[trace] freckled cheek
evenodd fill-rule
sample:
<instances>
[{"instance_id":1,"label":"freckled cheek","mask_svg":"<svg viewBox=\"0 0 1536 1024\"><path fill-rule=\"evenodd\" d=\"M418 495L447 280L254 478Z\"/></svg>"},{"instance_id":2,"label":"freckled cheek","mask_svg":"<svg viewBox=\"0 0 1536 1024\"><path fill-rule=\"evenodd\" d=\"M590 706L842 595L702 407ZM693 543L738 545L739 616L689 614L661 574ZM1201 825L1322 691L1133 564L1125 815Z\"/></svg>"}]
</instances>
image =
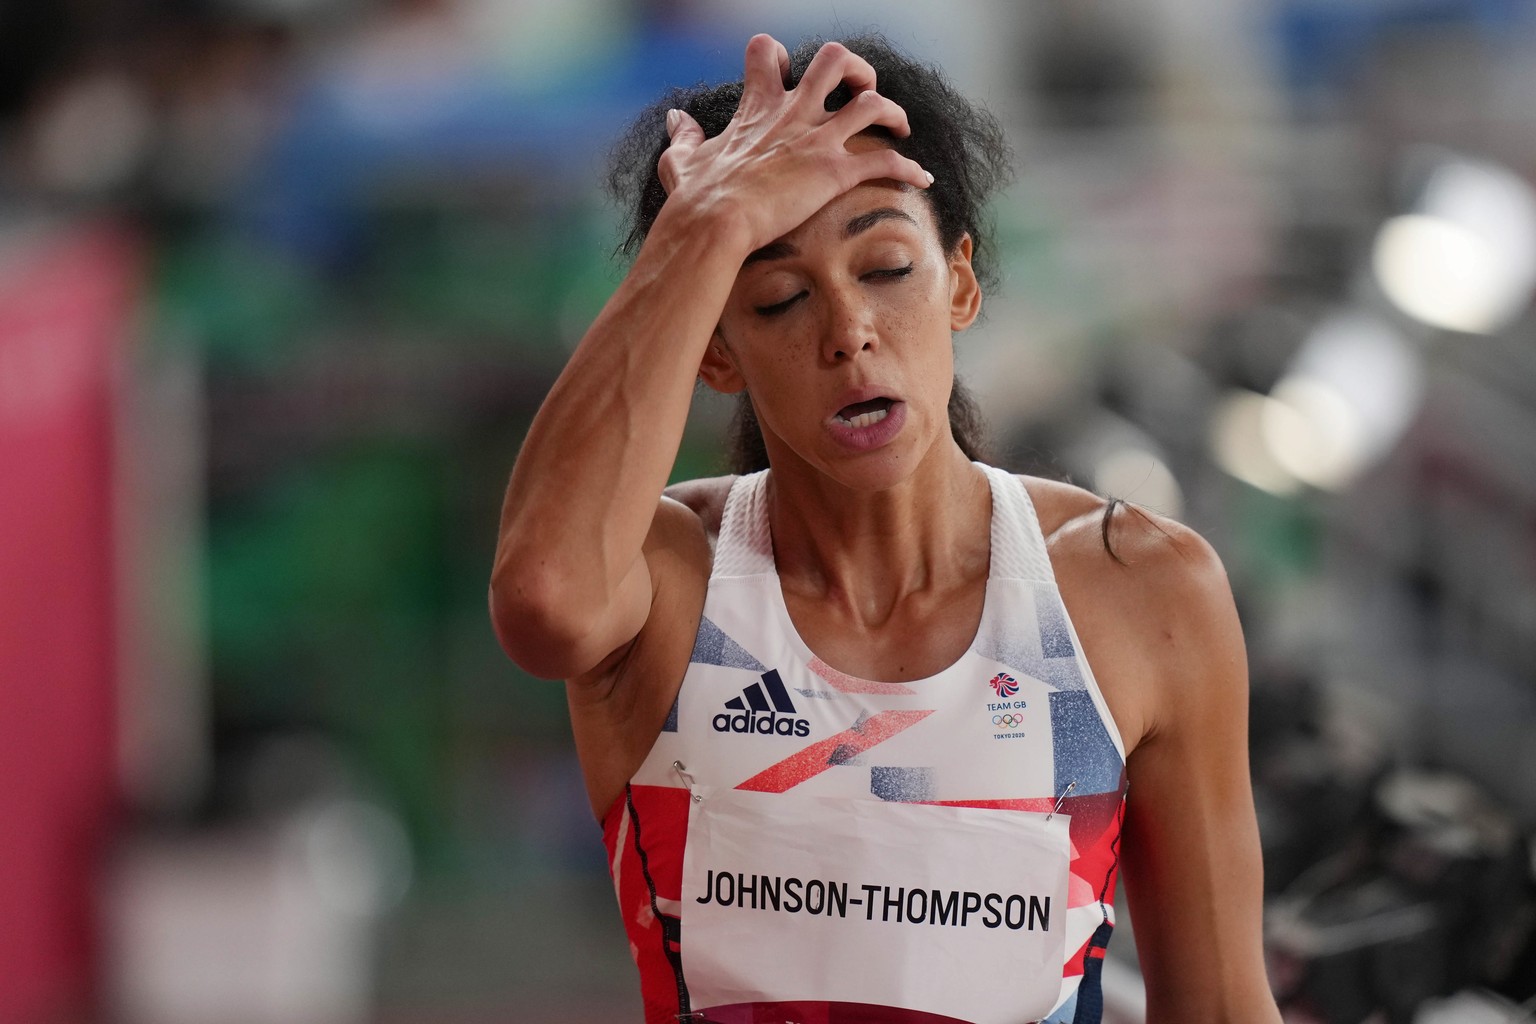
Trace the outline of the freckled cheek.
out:
<instances>
[{"instance_id":1,"label":"freckled cheek","mask_svg":"<svg viewBox=\"0 0 1536 1024\"><path fill-rule=\"evenodd\" d=\"M766 397L775 409L783 409L794 405L797 398L809 396L806 374L815 361L810 354L815 346L811 342L782 334L771 336L754 336L737 344L738 365L748 388L761 404Z\"/></svg>"}]
</instances>

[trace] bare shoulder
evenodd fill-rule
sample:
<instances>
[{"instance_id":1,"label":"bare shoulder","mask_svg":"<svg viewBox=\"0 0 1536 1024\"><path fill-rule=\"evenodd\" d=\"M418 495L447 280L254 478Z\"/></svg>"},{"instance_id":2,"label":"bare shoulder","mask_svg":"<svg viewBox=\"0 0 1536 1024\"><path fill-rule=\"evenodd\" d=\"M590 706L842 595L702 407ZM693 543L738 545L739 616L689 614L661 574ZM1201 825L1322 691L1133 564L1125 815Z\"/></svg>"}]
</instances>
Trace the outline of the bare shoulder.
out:
<instances>
[{"instance_id":1,"label":"bare shoulder","mask_svg":"<svg viewBox=\"0 0 1536 1024\"><path fill-rule=\"evenodd\" d=\"M1242 633L1224 568L1214 548L1192 528L1142 507L1107 500L1072 485L1025 478L1039 516L1058 585L1090 666L1124 743L1129 790L1121 853L1131 910L1138 922L1137 947L1147 987L1148 1020L1199 1019L1279 1022L1265 977L1262 953L1262 865L1247 762L1248 678ZM1192 950L1222 959L1223 970L1192 975L1187 968Z\"/></svg>"},{"instance_id":2,"label":"bare shoulder","mask_svg":"<svg viewBox=\"0 0 1536 1024\"><path fill-rule=\"evenodd\" d=\"M668 486L663 495L683 505L693 512L703 525L708 536L712 538L718 535L726 500L731 486L738 477L731 475L682 481Z\"/></svg>"},{"instance_id":3,"label":"bare shoulder","mask_svg":"<svg viewBox=\"0 0 1536 1024\"><path fill-rule=\"evenodd\" d=\"M1175 520L1133 503L1116 502L1111 512L1107 499L1072 484L1024 476L1037 512L1054 568L1087 575L1141 598L1189 600L1214 592L1230 597L1225 570L1216 551L1197 531Z\"/></svg>"},{"instance_id":4,"label":"bare shoulder","mask_svg":"<svg viewBox=\"0 0 1536 1024\"><path fill-rule=\"evenodd\" d=\"M1131 910L1138 922L1137 947L1147 987L1148 1020L1233 1020L1278 1022L1262 958L1262 865L1247 762L1248 682L1243 638L1225 571L1214 548L1190 527L1141 507L1107 500L1071 485L1026 479L1038 512L1059 587L1100 689L1124 741L1129 790L1121 853ZM1187 970L1191 950L1222 958L1223 970L1196 976Z\"/></svg>"},{"instance_id":5,"label":"bare shoulder","mask_svg":"<svg viewBox=\"0 0 1536 1024\"><path fill-rule=\"evenodd\" d=\"M1149 736L1170 720L1186 718L1187 705L1212 697L1212 688L1246 688L1246 663L1240 626L1224 566L1215 550L1199 533L1180 522L1134 504L1116 502L1112 510L1105 498L1071 484L1026 477L1025 482L1037 509L1056 579L1102 688L1121 691L1120 701L1137 736Z\"/></svg>"}]
</instances>

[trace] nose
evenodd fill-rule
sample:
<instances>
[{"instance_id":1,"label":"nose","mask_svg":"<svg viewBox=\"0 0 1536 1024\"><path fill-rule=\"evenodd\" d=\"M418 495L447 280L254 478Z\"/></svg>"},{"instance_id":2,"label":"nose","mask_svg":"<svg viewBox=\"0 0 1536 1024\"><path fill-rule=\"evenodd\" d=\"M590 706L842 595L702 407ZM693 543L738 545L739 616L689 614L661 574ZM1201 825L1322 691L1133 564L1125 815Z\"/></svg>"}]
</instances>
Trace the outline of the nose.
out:
<instances>
[{"instance_id":1,"label":"nose","mask_svg":"<svg viewBox=\"0 0 1536 1024\"><path fill-rule=\"evenodd\" d=\"M870 305L857 287L845 287L827 290L822 337L822 355L829 363L837 363L853 357L857 353L876 350L879 342Z\"/></svg>"}]
</instances>

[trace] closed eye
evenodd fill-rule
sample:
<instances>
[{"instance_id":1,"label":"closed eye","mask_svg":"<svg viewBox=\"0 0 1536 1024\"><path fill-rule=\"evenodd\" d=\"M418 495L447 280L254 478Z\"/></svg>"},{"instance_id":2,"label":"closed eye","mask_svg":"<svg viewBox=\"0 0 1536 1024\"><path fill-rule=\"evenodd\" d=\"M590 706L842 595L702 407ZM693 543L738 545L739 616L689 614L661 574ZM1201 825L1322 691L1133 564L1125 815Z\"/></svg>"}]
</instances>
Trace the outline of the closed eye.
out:
<instances>
[{"instance_id":1,"label":"closed eye","mask_svg":"<svg viewBox=\"0 0 1536 1024\"><path fill-rule=\"evenodd\" d=\"M755 312L762 316L772 317L785 312L808 293L801 291L780 302L769 305L754 307Z\"/></svg>"},{"instance_id":2,"label":"closed eye","mask_svg":"<svg viewBox=\"0 0 1536 1024\"><path fill-rule=\"evenodd\" d=\"M803 290L777 303L753 307L759 316L772 317L785 312L809 293ZM900 279L910 274L914 268L914 264L908 263L907 265L870 271L863 276L865 280L886 281Z\"/></svg>"}]
</instances>

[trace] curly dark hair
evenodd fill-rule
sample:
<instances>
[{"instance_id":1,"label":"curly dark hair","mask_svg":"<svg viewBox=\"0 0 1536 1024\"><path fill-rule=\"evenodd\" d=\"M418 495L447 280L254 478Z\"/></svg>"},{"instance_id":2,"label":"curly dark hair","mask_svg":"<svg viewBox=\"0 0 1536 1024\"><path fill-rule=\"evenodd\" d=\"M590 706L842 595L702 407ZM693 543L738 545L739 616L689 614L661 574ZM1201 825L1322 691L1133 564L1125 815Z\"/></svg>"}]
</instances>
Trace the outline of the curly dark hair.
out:
<instances>
[{"instance_id":1,"label":"curly dark hair","mask_svg":"<svg viewBox=\"0 0 1536 1024\"><path fill-rule=\"evenodd\" d=\"M958 94L940 70L904 54L878 33L838 40L873 66L879 92L903 107L912 133L899 139L878 125L867 131L890 139L894 149L934 174L934 183L922 193L932 206L942 246L951 253L967 233L972 241L972 266L984 290L996 286L998 278L993 230L984 213L984 203L1012 177L1012 154L996 118ZM656 167L669 142L665 121L667 109L681 108L698 122L707 138L717 136L731 121L742 95L743 82L672 89L638 116L612 150L607 186L628 216L619 253L632 257L648 233L667 197ZM768 467L767 454L751 404L744 394L734 423L731 456L733 472L748 472ZM983 426L973 399L957 379L948 404L953 436L969 458L981 457ZM796 86L825 39L812 37L801 42L790 54L789 87ZM852 97L847 85L840 85L824 101L827 111L839 110Z\"/></svg>"}]
</instances>

